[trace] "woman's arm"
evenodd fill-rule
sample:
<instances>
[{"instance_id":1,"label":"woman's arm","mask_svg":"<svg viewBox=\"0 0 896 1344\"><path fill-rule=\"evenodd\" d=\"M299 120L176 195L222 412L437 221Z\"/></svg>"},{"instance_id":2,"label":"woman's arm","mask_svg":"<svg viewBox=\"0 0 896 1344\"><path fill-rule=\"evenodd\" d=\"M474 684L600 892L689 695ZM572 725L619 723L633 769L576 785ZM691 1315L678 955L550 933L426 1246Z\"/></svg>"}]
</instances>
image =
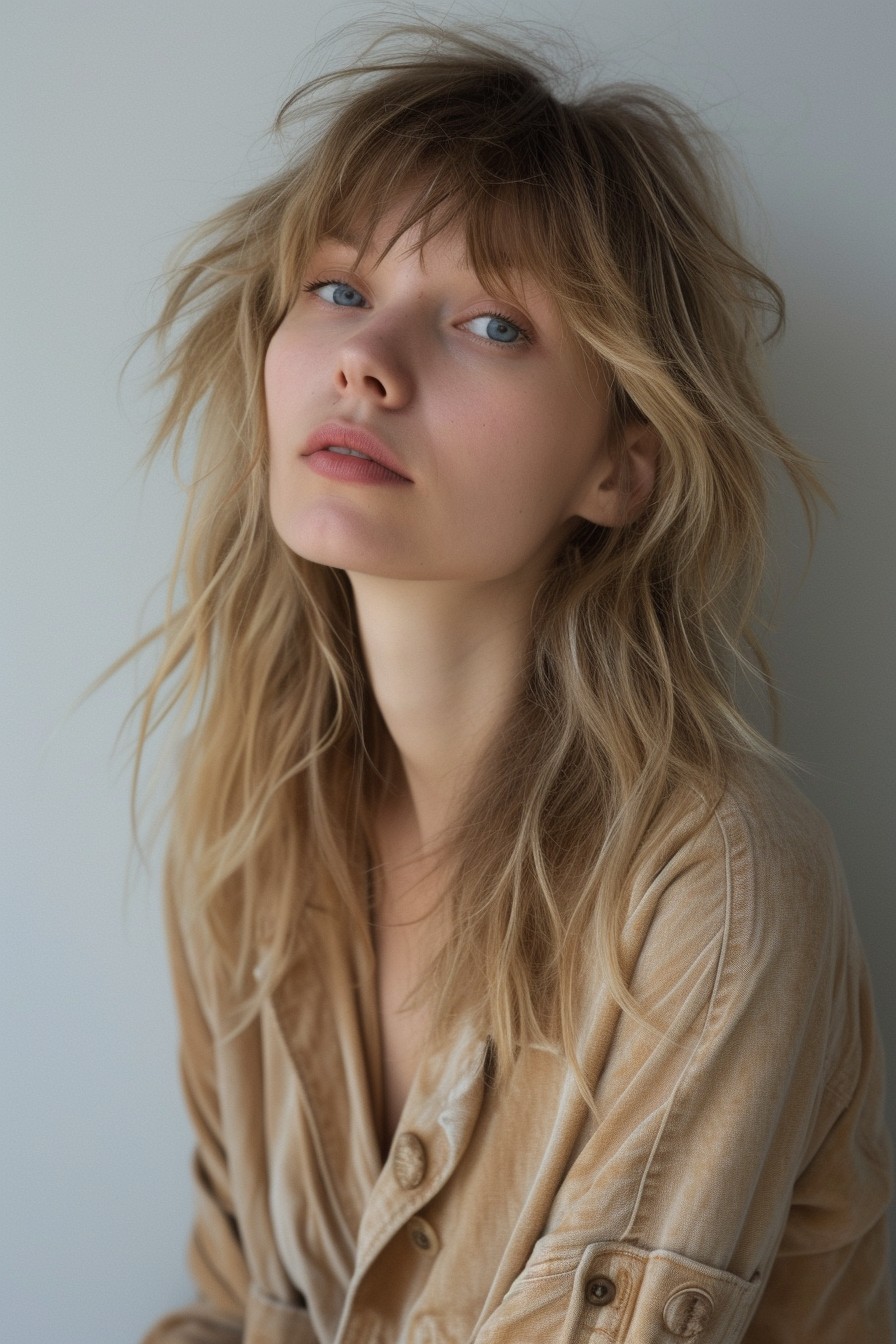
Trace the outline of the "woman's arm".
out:
<instances>
[{"instance_id":1,"label":"woman's arm","mask_svg":"<svg viewBox=\"0 0 896 1344\"><path fill-rule=\"evenodd\" d=\"M165 927L175 1000L180 1026L180 1068L184 1097L197 1141L191 1166L197 1206L186 1258L199 1295L195 1304L163 1317L143 1339L141 1344L244 1344L290 1340L288 1344L318 1344L304 1306L272 1299L255 1286L240 1230L232 1179L233 1154L228 1152L218 1086L214 1030L200 994L184 939L170 876L165 881Z\"/></svg>"},{"instance_id":2,"label":"woman's arm","mask_svg":"<svg viewBox=\"0 0 896 1344\"><path fill-rule=\"evenodd\" d=\"M746 1344L774 1344L778 1339L816 1344L839 1344L840 1340L866 1344L888 1344L893 1338L887 1220L884 1210L890 1195L886 1134L883 1129L883 1059L875 1024L872 991L866 967L859 967L850 1017L853 1029L844 1054L853 1064L853 1076L832 1079L825 1094L832 1104L819 1126L819 1144L803 1167L794 1186L783 1235L756 1312L745 1337Z\"/></svg>"},{"instance_id":3,"label":"woman's arm","mask_svg":"<svg viewBox=\"0 0 896 1344\"><path fill-rule=\"evenodd\" d=\"M173 986L180 1025L180 1055L183 1092L196 1137L192 1167L196 1202L196 1211L188 1249L188 1264L200 1297L193 1305L163 1317L145 1337L142 1344L241 1344L245 1339L290 1340L290 1344L318 1344L310 1323L303 1309L271 1300L255 1289L243 1248L233 1193L218 1093L214 1035L198 991L186 949L170 880L165 881L165 921Z\"/></svg>"},{"instance_id":4,"label":"woman's arm","mask_svg":"<svg viewBox=\"0 0 896 1344\"><path fill-rule=\"evenodd\" d=\"M634 990L651 1015L670 1029L666 1040L624 1016L600 1069L595 1095L598 1116L563 1176L541 1235L521 1272L476 1334L476 1344L541 1344L664 1344L680 1338L716 1344L891 1344L892 1328L883 1214L890 1194L889 1153L883 1125L882 1064L867 973L834 856L814 817L782 795L770 806L747 811L728 803L714 824L654 867L655 878L635 893L630 928L641 922Z\"/></svg>"},{"instance_id":5,"label":"woman's arm","mask_svg":"<svg viewBox=\"0 0 896 1344\"><path fill-rule=\"evenodd\" d=\"M188 1251L189 1268L201 1299L191 1308L165 1316L147 1335L142 1344L241 1344L249 1280L233 1204L218 1102L214 1040L197 992L184 944L170 879L165 882L165 923L173 987L180 1026L180 1059L183 1093L196 1138L192 1167L197 1206Z\"/></svg>"}]
</instances>

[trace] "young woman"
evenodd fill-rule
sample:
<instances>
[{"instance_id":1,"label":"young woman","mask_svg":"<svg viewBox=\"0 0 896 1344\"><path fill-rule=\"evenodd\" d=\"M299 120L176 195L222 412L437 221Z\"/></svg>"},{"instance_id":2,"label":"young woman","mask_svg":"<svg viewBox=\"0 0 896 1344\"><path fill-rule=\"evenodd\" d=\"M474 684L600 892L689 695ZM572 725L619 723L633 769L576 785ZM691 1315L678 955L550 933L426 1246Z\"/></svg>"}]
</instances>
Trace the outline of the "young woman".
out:
<instances>
[{"instance_id":1,"label":"young woman","mask_svg":"<svg viewBox=\"0 0 896 1344\"><path fill-rule=\"evenodd\" d=\"M283 123L310 108L296 161L210 222L177 272L161 321L173 394L158 444L199 426L193 482L160 665L143 701L141 737L173 710L182 742L167 868L166 905L187 1103L196 1131L196 1221L189 1254L199 1300L155 1325L145 1344L572 1344L587 1340L879 1344L890 1337L884 1218L890 1183L879 1056L868 977L828 832L734 703L761 574L766 481L778 465L812 505L812 470L769 418L756 384L763 320L781 313L779 291L741 252L705 130L670 97L633 87L604 87L562 102L542 61L492 38L418 30L386 35L355 68L318 79L287 103Z\"/></svg>"}]
</instances>

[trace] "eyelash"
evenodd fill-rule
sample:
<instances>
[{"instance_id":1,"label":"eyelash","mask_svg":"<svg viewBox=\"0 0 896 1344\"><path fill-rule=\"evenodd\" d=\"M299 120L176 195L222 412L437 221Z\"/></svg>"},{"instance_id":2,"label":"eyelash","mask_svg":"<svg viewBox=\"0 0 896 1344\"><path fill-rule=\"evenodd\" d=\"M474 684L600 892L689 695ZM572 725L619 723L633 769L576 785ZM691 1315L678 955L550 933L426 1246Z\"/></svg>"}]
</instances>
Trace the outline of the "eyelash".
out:
<instances>
[{"instance_id":1,"label":"eyelash","mask_svg":"<svg viewBox=\"0 0 896 1344\"><path fill-rule=\"evenodd\" d=\"M328 285L340 285L345 287L354 289L356 287L345 281L335 277L318 279L306 282L302 287L304 292L313 292ZM358 289L356 292L362 292Z\"/></svg>"},{"instance_id":2,"label":"eyelash","mask_svg":"<svg viewBox=\"0 0 896 1344\"><path fill-rule=\"evenodd\" d=\"M489 310L476 316L493 318L506 323L513 327L519 332L522 339L525 343L532 344L532 334L530 330L524 326L518 321L499 311L495 310ZM487 342L490 344L501 344L501 342Z\"/></svg>"},{"instance_id":3,"label":"eyelash","mask_svg":"<svg viewBox=\"0 0 896 1344\"><path fill-rule=\"evenodd\" d=\"M493 318L506 323L515 328L519 332L523 342L532 344L532 332L515 319L504 313L497 310L489 310L475 315L479 317L486 317ZM333 277L318 279L303 283L302 290L307 293L312 293L329 285L343 285L349 288L356 289L356 292L361 293L355 286L341 279ZM491 345L501 345L501 342L493 341L484 341Z\"/></svg>"}]
</instances>

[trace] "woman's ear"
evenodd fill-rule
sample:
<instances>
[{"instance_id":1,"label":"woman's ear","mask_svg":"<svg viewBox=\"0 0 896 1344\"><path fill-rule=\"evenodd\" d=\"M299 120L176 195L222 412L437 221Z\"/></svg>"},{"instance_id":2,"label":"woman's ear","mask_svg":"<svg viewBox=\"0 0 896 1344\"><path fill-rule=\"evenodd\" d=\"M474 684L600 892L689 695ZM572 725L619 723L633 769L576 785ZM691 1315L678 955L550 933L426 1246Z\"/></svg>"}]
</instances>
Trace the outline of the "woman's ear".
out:
<instances>
[{"instance_id":1,"label":"woman's ear","mask_svg":"<svg viewBox=\"0 0 896 1344\"><path fill-rule=\"evenodd\" d=\"M659 433L652 424L630 419L624 428L614 452L605 449L595 467L595 473L581 501L582 507L576 510L577 515L601 526L619 527L634 521L644 509L654 487L661 441Z\"/></svg>"}]
</instances>

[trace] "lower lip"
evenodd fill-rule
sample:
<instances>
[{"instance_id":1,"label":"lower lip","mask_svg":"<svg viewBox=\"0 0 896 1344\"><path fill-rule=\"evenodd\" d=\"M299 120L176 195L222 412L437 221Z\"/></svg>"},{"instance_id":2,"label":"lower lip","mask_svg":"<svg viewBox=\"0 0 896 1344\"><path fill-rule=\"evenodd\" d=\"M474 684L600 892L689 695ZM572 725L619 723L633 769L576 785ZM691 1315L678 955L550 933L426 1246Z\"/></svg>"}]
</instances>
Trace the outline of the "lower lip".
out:
<instances>
[{"instance_id":1,"label":"lower lip","mask_svg":"<svg viewBox=\"0 0 896 1344\"><path fill-rule=\"evenodd\" d=\"M318 474L331 478L354 483L366 483L410 485L411 481L370 459L344 454L336 454L325 449L316 451L304 458L310 469Z\"/></svg>"}]
</instances>

